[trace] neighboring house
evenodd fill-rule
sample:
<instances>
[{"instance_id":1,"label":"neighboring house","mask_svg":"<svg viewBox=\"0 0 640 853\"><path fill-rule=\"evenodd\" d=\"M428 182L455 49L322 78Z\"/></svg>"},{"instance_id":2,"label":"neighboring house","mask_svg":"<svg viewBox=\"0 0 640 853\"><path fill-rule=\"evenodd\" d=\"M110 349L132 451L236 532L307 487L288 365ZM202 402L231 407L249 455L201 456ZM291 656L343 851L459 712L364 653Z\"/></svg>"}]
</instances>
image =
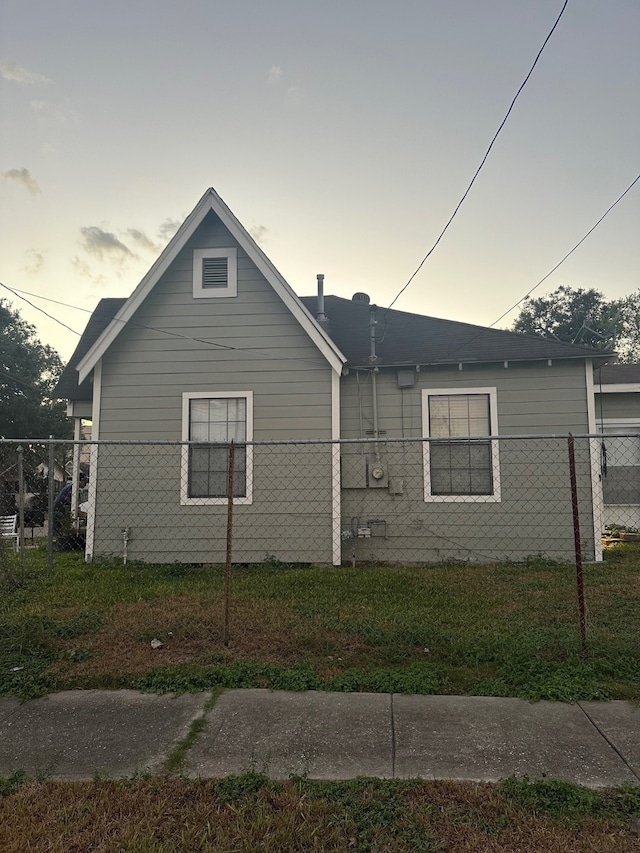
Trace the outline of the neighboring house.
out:
<instances>
[{"instance_id":1,"label":"neighboring house","mask_svg":"<svg viewBox=\"0 0 640 853\"><path fill-rule=\"evenodd\" d=\"M603 454L603 490L605 523L640 528L640 437L621 437L625 434L640 434L640 364L614 364L601 366L594 371L594 382L597 431L606 435L619 434L605 440Z\"/></svg>"},{"instance_id":2,"label":"neighboring house","mask_svg":"<svg viewBox=\"0 0 640 853\"><path fill-rule=\"evenodd\" d=\"M154 530L153 542L132 536L128 556L146 560L212 562L224 558L226 513L226 443L239 441L234 508L234 561L255 563L271 553L281 560L337 564L368 545L357 538L362 527L375 537L378 559L430 561L442 556L438 530L455 525L457 557L476 555L478 537L496 531L494 558L543 552L569 556L571 537L550 546L552 524L561 516L571 530L571 501L556 505L548 497L554 487L566 493L566 449L556 471L552 457L492 440L494 436L595 433L593 369L612 355L531 336L374 307L365 293L350 300L323 295L320 275L318 296L299 298L213 189L207 191L129 299L104 299L99 303L57 388L79 430L82 419L91 419L93 440L202 441L203 448L160 445L134 477L133 450L123 445L101 445L92 451L86 557L118 554L132 489L145 495L136 505L137 524ZM599 557L599 520L591 509L599 500L598 462L583 445L579 462L586 487L581 498L590 522L582 536L585 556ZM297 447L242 446L242 441L312 440L323 442ZM439 438L441 442L405 442L399 454L384 439ZM453 435L481 439L463 447L443 440ZM525 509L536 500L541 508L534 524ZM203 535L188 534L197 522Z\"/></svg>"}]
</instances>

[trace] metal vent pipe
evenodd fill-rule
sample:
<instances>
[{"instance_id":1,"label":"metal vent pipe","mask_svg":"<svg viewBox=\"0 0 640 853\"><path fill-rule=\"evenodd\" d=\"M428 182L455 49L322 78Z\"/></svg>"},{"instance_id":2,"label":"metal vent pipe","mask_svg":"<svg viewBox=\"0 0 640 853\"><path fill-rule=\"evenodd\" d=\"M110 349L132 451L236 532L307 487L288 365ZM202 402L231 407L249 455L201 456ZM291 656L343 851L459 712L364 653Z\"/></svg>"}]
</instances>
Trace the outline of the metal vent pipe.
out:
<instances>
[{"instance_id":1,"label":"metal vent pipe","mask_svg":"<svg viewBox=\"0 0 640 853\"><path fill-rule=\"evenodd\" d=\"M324 274L317 274L317 314L316 319L320 322L327 320L324 308L324 293L323 288L324 278Z\"/></svg>"}]
</instances>

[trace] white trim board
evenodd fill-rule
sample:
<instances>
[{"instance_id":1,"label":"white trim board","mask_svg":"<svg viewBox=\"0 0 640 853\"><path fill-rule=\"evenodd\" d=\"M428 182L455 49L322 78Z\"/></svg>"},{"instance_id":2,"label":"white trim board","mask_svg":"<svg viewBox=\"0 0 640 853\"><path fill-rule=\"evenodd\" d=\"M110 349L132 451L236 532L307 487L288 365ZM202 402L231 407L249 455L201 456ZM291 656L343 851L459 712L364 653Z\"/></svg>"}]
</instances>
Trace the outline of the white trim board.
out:
<instances>
[{"instance_id":1,"label":"white trim board","mask_svg":"<svg viewBox=\"0 0 640 853\"><path fill-rule=\"evenodd\" d=\"M600 385L597 381L594 381L595 393L640 393L640 383L620 383L604 384Z\"/></svg>"},{"instance_id":2,"label":"white trim board","mask_svg":"<svg viewBox=\"0 0 640 853\"><path fill-rule=\"evenodd\" d=\"M227 206L213 188L209 188L185 220L172 239L108 326L78 364L79 384L88 377L96 365L116 339L123 327L133 316L209 212L213 211L270 284L274 290L335 371L340 373L346 358L331 339L317 323L279 272Z\"/></svg>"},{"instance_id":3,"label":"white trim board","mask_svg":"<svg viewBox=\"0 0 640 853\"><path fill-rule=\"evenodd\" d=\"M95 545L95 534L98 492L97 485L99 471L98 467L99 459L99 445L91 443L90 448L89 486L88 500L89 504L87 516L85 551L85 561L90 563L93 558ZM95 366L93 373L92 427L91 438L96 441L100 438L100 419L102 372L102 363L100 359Z\"/></svg>"},{"instance_id":4,"label":"white trim board","mask_svg":"<svg viewBox=\"0 0 640 853\"><path fill-rule=\"evenodd\" d=\"M332 481L332 561L335 566L341 565L342 556L341 521L341 476L340 471L341 447L337 442L340 438L340 375L332 371L331 400L332 438L333 442L331 446Z\"/></svg>"},{"instance_id":5,"label":"white trim board","mask_svg":"<svg viewBox=\"0 0 640 853\"><path fill-rule=\"evenodd\" d=\"M596 439L589 439L589 446L592 495L592 529L594 540L594 560L600 563L603 559L603 552L601 539L603 527L603 508L604 504L602 478L601 474L600 441ZM585 359L586 395L589 434L597 431L596 420L593 363L592 359Z\"/></svg>"},{"instance_id":6,"label":"white trim board","mask_svg":"<svg viewBox=\"0 0 640 853\"><path fill-rule=\"evenodd\" d=\"M609 426L621 425L624 426L635 426L640 429L640 416L628 418L617 417L598 419L598 423Z\"/></svg>"}]
</instances>

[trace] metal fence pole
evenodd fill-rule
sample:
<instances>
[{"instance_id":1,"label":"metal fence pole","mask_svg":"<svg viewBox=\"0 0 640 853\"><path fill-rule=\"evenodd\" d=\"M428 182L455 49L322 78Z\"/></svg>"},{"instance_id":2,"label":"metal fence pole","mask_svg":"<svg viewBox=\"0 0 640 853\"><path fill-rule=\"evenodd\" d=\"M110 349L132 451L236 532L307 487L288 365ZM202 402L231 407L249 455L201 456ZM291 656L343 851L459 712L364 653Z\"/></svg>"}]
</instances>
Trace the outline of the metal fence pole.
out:
<instances>
[{"instance_id":1,"label":"metal fence pole","mask_svg":"<svg viewBox=\"0 0 640 853\"><path fill-rule=\"evenodd\" d=\"M586 619L584 589L583 569L582 560L577 483L575 457L575 444L573 434L568 435L568 451L573 518L574 540L577 588L580 633L582 648L586 649Z\"/></svg>"},{"instance_id":2,"label":"metal fence pole","mask_svg":"<svg viewBox=\"0 0 640 853\"><path fill-rule=\"evenodd\" d=\"M48 508L47 553L47 574L52 574L53 568L53 545L54 503L54 478L55 470L53 436L49 435L48 460Z\"/></svg>"},{"instance_id":3,"label":"metal fence pole","mask_svg":"<svg viewBox=\"0 0 640 853\"><path fill-rule=\"evenodd\" d=\"M19 533L19 543L21 574L22 580L24 580L24 522L25 500L24 473L24 449L20 444L17 448L18 495Z\"/></svg>"},{"instance_id":4,"label":"metal fence pole","mask_svg":"<svg viewBox=\"0 0 640 853\"><path fill-rule=\"evenodd\" d=\"M235 446L233 440L229 444L228 465L227 515L226 557L225 566L224 601L224 615L223 638L224 645L227 646L229 642L230 600L231 565L233 521L233 501Z\"/></svg>"}]
</instances>

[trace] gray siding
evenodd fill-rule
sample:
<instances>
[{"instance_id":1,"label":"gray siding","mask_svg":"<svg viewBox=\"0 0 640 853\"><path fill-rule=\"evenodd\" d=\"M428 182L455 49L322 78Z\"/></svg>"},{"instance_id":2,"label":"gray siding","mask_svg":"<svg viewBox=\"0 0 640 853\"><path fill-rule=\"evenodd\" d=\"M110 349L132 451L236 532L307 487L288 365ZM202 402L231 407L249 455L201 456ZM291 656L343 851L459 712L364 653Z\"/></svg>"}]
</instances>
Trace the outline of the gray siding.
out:
<instances>
[{"instance_id":1,"label":"gray siding","mask_svg":"<svg viewBox=\"0 0 640 853\"><path fill-rule=\"evenodd\" d=\"M197 247L238 246L211 213L103 358L100 434L101 439L181 439L181 393L191 391L253 391L255 410L254 439L327 438L331 433L331 368L248 257L238 247L238 296L234 298L192 299L192 250Z\"/></svg>"},{"instance_id":2,"label":"gray siding","mask_svg":"<svg viewBox=\"0 0 640 853\"><path fill-rule=\"evenodd\" d=\"M331 438L331 367L270 286L214 215L210 214L103 357L100 432L101 440L180 440L182 436L182 396L184 392L253 392L253 440ZM118 555L122 548L122 526L131 526L131 559L196 562L214 562L223 559L226 533L226 506L180 506L180 448L155 448L154 456L140 448L99 448L94 555ZM257 561L272 553L279 558L331 563L331 448L326 444L309 472L301 475L294 453L271 464L264 463L264 453L257 447L254 458L255 483L252 505L235 507L234 520L237 541L245 544L233 554L237 561ZM236 246L238 253L238 297L194 299L192 289L192 249ZM293 554L294 531L301 520L295 516L302 505L307 511L305 544Z\"/></svg>"},{"instance_id":3,"label":"gray siding","mask_svg":"<svg viewBox=\"0 0 640 853\"><path fill-rule=\"evenodd\" d=\"M227 505L180 507L180 447L176 445L101 445L99 452L99 484L96 507L98 520L95 556L118 558L122 553L122 529L129 528L128 556L148 562L221 563L225 560L227 528ZM259 562L272 555L284 562L330 563L332 559L331 470L330 445L310 446L278 445L254 447L253 505L234 505L232 555L234 563Z\"/></svg>"},{"instance_id":4,"label":"gray siding","mask_svg":"<svg viewBox=\"0 0 640 853\"><path fill-rule=\"evenodd\" d=\"M426 562L447 559L481 560L520 559L540 552L564 560L573 556L573 532L566 439L500 440L499 445L501 502L424 502L423 442L380 444L379 454L391 480L402 482L402 494L393 496L387 488L342 488L343 529L347 533L358 525L366 528L371 520L386 521L386 538L364 539L345 538L343 558L369 559L375 551L376 558L396 562ZM463 369L421 369L413 389L398 390L395 371L381 369L377 379L379 428L385 438L422 436L422 388L497 387L499 435L587 433L588 427L585 363L555 363L551 365L470 366ZM343 383L343 437L370 437L372 426L371 376L351 374ZM594 548L589 449L585 440L578 448L583 547L585 555L593 557ZM343 445L342 456L373 455L374 445Z\"/></svg>"},{"instance_id":5,"label":"gray siding","mask_svg":"<svg viewBox=\"0 0 640 853\"><path fill-rule=\"evenodd\" d=\"M500 365L482 366L464 366L463 370L452 368L423 368L416 375L416 386L401 391L397 387L397 370L381 368L377 380L379 429L390 437L416 437L422 434L421 390L426 388L473 387L497 387L499 433L503 435L565 433L588 433L586 377L584 363L578 362L553 362L551 368L545 364L510 364L507 369ZM372 429L373 417L370 373L353 371L342 382L342 436L348 438L367 437L366 431ZM362 431L361 427L360 409L362 413Z\"/></svg>"},{"instance_id":6,"label":"gray siding","mask_svg":"<svg viewBox=\"0 0 640 853\"><path fill-rule=\"evenodd\" d=\"M599 423L601 418L605 419L614 419L619 418L623 419L636 418L640 425L640 393L610 393L598 394L596 385L596 418Z\"/></svg>"}]
</instances>

